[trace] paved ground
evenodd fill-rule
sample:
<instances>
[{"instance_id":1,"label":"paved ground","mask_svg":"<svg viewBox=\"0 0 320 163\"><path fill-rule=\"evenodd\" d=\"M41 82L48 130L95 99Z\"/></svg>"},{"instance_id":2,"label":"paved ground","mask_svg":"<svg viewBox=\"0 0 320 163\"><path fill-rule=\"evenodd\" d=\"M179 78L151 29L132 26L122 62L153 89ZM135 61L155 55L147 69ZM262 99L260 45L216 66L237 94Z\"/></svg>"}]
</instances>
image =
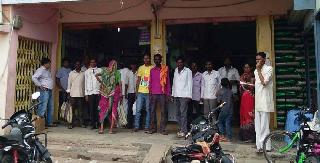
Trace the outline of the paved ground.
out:
<instances>
[{"instance_id":1,"label":"paved ground","mask_svg":"<svg viewBox=\"0 0 320 163\"><path fill-rule=\"evenodd\" d=\"M173 131L172 133L166 136L158 134L148 135L141 131L137 133L131 133L130 130L122 129L118 129L116 134L105 134L99 135L97 130L92 130L84 128L75 128L70 130L65 127L59 127L55 128L52 128L47 131L48 135L48 148L52 155L55 163L94 163L117 162L129 162L136 163L140 162L149 163L170 162L170 160L165 158L167 151L173 146L188 144L185 140L177 139ZM257 155L252 147L254 144L224 143L222 145L224 150L235 155L238 163L261 163L265 162L262 155Z\"/></svg>"}]
</instances>

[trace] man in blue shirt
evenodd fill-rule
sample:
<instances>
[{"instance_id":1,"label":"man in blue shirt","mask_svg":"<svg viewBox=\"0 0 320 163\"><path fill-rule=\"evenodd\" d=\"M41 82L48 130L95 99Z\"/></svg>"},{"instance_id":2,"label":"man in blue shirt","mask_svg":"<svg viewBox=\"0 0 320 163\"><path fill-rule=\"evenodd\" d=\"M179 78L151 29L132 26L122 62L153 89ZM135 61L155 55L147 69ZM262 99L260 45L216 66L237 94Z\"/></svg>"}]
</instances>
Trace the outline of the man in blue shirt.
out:
<instances>
[{"instance_id":1,"label":"man in blue shirt","mask_svg":"<svg viewBox=\"0 0 320 163\"><path fill-rule=\"evenodd\" d=\"M59 89L59 108L61 107L62 103L66 101L67 99L67 92L66 92L68 84L68 80L69 74L71 71L71 69L69 67L69 60L67 59L63 59L63 66L57 71L56 78L56 84Z\"/></svg>"}]
</instances>

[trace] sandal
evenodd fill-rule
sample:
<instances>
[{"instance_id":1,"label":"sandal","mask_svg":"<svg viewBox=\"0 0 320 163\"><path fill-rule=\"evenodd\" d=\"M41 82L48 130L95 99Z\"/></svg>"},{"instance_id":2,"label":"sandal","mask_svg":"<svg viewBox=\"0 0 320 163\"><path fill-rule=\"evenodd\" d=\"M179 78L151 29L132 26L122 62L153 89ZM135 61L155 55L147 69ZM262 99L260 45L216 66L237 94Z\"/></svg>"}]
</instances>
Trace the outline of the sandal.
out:
<instances>
[{"instance_id":1,"label":"sandal","mask_svg":"<svg viewBox=\"0 0 320 163\"><path fill-rule=\"evenodd\" d=\"M47 127L57 127L57 125L55 124L49 124L51 125L47 125Z\"/></svg>"},{"instance_id":2,"label":"sandal","mask_svg":"<svg viewBox=\"0 0 320 163\"><path fill-rule=\"evenodd\" d=\"M109 134L115 134L117 133L113 131L109 131Z\"/></svg>"},{"instance_id":3,"label":"sandal","mask_svg":"<svg viewBox=\"0 0 320 163\"><path fill-rule=\"evenodd\" d=\"M102 134L105 132L100 130L98 130L100 131L97 133Z\"/></svg>"}]
</instances>

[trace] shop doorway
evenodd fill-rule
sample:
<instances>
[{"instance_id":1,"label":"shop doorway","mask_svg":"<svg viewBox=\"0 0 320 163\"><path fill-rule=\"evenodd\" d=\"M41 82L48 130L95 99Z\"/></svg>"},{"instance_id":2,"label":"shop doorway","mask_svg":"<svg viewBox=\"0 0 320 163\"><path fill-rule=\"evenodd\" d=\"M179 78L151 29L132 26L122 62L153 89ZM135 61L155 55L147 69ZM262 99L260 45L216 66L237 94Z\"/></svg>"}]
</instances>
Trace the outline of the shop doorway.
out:
<instances>
[{"instance_id":1,"label":"shop doorway","mask_svg":"<svg viewBox=\"0 0 320 163\"><path fill-rule=\"evenodd\" d=\"M148 26L138 26L118 27L115 25L111 26L106 25L95 28L83 28L77 29L77 26L68 27L63 30L63 45L62 54L63 58L66 58L72 61L81 60L83 64L87 63L89 58L97 58L98 67L102 67L106 66L108 62L112 59L116 59L121 66L128 65L131 63L135 63L138 65L142 64L143 55L150 52L150 31Z\"/></svg>"},{"instance_id":2,"label":"shop doorway","mask_svg":"<svg viewBox=\"0 0 320 163\"><path fill-rule=\"evenodd\" d=\"M248 63L255 67L256 41L256 26L255 22L231 22L229 23L209 23L189 24L167 25L167 39L168 53L167 61L168 62L172 71L176 67L175 60L178 56L183 56L186 60L188 67L192 62L196 62L201 73L205 71L205 65L206 61L213 61L214 69L217 70L223 66L224 58L229 57L232 62L232 66L238 69L240 76L243 72L242 68L245 63ZM234 110L233 125L235 126L239 126L239 106Z\"/></svg>"}]
</instances>

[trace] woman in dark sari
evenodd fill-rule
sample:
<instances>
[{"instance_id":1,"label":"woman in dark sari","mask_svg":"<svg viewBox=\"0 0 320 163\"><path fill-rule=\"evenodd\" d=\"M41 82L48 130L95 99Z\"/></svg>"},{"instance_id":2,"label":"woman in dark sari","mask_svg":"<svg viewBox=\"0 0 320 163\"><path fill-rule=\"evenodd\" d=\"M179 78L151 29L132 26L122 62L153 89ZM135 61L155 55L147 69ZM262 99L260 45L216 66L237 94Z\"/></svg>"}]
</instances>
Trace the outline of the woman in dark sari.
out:
<instances>
[{"instance_id":1,"label":"woman in dark sari","mask_svg":"<svg viewBox=\"0 0 320 163\"><path fill-rule=\"evenodd\" d=\"M252 73L252 69L250 65L249 64L245 64L243 68L244 72L241 76L240 79L240 91L241 95L240 112L240 133L239 131L240 140L249 142L254 141L255 137L254 122L254 118L253 114L254 110L254 74Z\"/></svg>"},{"instance_id":2,"label":"woman in dark sari","mask_svg":"<svg viewBox=\"0 0 320 163\"><path fill-rule=\"evenodd\" d=\"M104 121L107 116L109 116L109 120L111 124L109 132L110 134L114 134L113 129L116 123L116 121L118 117L118 110L117 112L119 102L122 98L121 97L121 77L120 73L117 69L117 61L113 60L109 62L109 67L103 67L101 73L96 74L96 76L97 80L101 83L100 90L101 98L99 102L99 120L101 125L99 130L99 134L102 134L104 130Z\"/></svg>"}]
</instances>

